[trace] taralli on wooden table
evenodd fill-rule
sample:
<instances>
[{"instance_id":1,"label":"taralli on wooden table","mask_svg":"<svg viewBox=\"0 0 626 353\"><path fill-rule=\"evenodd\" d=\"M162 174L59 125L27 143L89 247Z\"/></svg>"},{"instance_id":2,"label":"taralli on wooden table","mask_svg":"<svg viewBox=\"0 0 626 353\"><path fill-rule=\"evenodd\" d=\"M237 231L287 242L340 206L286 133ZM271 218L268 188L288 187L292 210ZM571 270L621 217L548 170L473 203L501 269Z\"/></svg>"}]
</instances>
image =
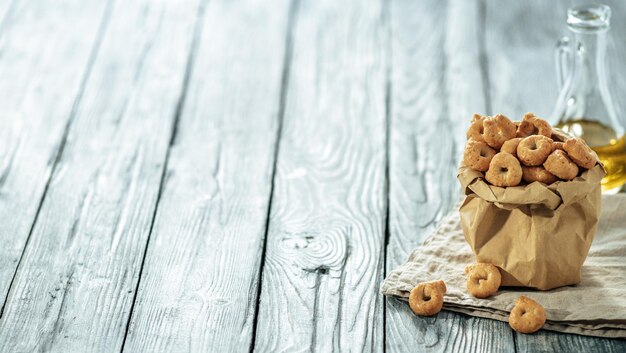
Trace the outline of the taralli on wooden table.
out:
<instances>
[{"instance_id":1,"label":"taralli on wooden table","mask_svg":"<svg viewBox=\"0 0 626 353\"><path fill-rule=\"evenodd\" d=\"M411 309L416 315L423 316L432 316L438 313L443 308L443 297L447 290L446 286L444 281L440 280L438 281L426 282L420 283L411 290L409 297L409 305Z\"/></svg>"},{"instance_id":2,"label":"taralli on wooden table","mask_svg":"<svg viewBox=\"0 0 626 353\"><path fill-rule=\"evenodd\" d=\"M542 328L545 323L547 316L544 308L534 300L522 295L517 299L514 307L509 316L509 324L515 331L526 334L535 332Z\"/></svg>"},{"instance_id":3,"label":"taralli on wooden table","mask_svg":"<svg viewBox=\"0 0 626 353\"><path fill-rule=\"evenodd\" d=\"M494 265L486 263L477 263L466 266L465 271L467 278L467 289L470 294L477 298L486 298L496 293L501 285L501 275L499 269Z\"/></svg>"}]
</instances>

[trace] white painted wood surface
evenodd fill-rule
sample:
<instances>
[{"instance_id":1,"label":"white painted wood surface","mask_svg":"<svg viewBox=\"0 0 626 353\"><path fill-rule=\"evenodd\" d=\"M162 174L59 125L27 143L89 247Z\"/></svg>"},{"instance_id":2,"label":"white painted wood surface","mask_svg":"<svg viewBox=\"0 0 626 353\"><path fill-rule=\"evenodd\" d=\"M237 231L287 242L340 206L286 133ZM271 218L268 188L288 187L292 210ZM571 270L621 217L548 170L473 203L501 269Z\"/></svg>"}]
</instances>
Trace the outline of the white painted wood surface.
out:
<instances>
[{"instance_id":1,"label":"white painted wood surface","mask_svg":"<svg viewBox=\"0 0 626 353\"><path fill-rule=\"evenodd\" d=\"M4 302L29 235L56 157L75 103L82 90L82 83L88 69L93 50L97 47L99 28L106 18L107 1L75 0L51 1L0 1L0 266L0 308Z\"/></svg>"},{"instance_id":2,"label":"white painted wood surface","mask_svg":"<svg viewBox=\"0 0 626 353\"><path fill-rule=\"evenodd\" d=\"M533 335L516 335L503 323L443 311L435 318L416 318L402 301L386 300L378 293L384 274L399 265L455 204L460 191L455 176L470 114L504 112L515 117L528 110L549 114L557 92L552 57L555 39L566 32L564 17L568 3L531 2L502 4L491 0L372 0L362 1L250 0L94 1L0 0L0 305L9 294L0 321L0 352L307 351L485 351L548 351L623 352L626 342L544 332ZM611 0L614 14L610 47L618 96L623 98L626 42L618 39L626 32L626 4Z\"/></svg>"},{"instance_id":3,"label":"white painted wood surface","mask_svg":"<svg viewBox=\"0 0 626 353\"><path fill-rule=\"evenodd\" d=\"M252 343L260 275L260 269L270 198L279 121L281 88L291 2L287 0L267 1L252 0L234 4L226 0L208 2L201 38L186 100L177 132L176 143L172 148L160 202L124 352L249 352Z\"/></svg>"},{"instance_id":4,"label":"white painted wood surface","mask_svg":"<svg viewBox=\"0 0 626 353\"><path fill-rule=\"evenodd\" d=\"M180 99L198 11L198 1L163 1L114 2L102 43L69 131L66 144L52 178L32 235L10 292L0 326L0 352L40 351L45 352L111 352L120 351L133 300L142 259L156 204L163 167L171 136L177 105ZM44 47L59 45L53 42L39 44ZM45 68L53 71L58 64ZM55 86L44 87L54 92ZM80 24L85 19L75 18ZM27 35L20 40L29 41Z\"/></svg>"},{"instance_id":5,"label":"white painted wood surface","mask_svg":"<svg viewBox=\"0 0 626 353\"><path fill-rule=\"evenodd\" d=\"M383 277L386 203L385 166L386 114L385 97L387 58L386 47L387 28L384 3L380 1L302 1L294 23L293 52L287 86L286 107L278 157L268 234L255 346L255 352L282 352L335 351L378 352L383 350L383 301L379 288Z\"/></svg>"},{"instance_id":6,"label":"white painted wood surface","mask_svg":"<svg viewBox=\"0 0 626 353\"><path fill-rule=\"evenodd\" d=\"M387 271L391 271L402 264L413 250L423 242L444 215L453 210L461 195L456 173L465 141L465 131L474 112L485 113L486 105L480 61L481 38L480 5L478 1L409 1L393 1L391 11L391 50L392 54L391 72L391 111L389 180L389 243L387 247ZM513 350L513 337L507 324L491 320L468 317L464 315L443 311L433 318L418 318L410 310L406 302L388 299L386 303L387 352L457 352L461 351L504 352Z\"/></svg>"},{"instance_id":7,"label":"white painted wood surface","mask_svg":"<svg viewBox=\"0 0 626 353\"><path fill-rule=\"evenodd\" d=\"M15 5L19 2L16 0L0 0L0 35L2 35L3 29L6 23L12 20L12 13L16 6Z\"/></svg>"},{"instance_id":8,"label":"white painted wood surface","mask_svg":"<svg viewBox=\"0 0 626 353\"><path fill-rule=\"evenodd\" d=\"M492 113L501 113L519 121L525 112L531 111L546 118L552 113L558 93L554 54L557 40L567 32L566 17L568 2L556 1L549 6L540 0L510 3L504 10L498 1L485 0L486 13L484 18L485 28L486 65L488 70L489 97L491 101Z\"/></svg>"}]
</instances>

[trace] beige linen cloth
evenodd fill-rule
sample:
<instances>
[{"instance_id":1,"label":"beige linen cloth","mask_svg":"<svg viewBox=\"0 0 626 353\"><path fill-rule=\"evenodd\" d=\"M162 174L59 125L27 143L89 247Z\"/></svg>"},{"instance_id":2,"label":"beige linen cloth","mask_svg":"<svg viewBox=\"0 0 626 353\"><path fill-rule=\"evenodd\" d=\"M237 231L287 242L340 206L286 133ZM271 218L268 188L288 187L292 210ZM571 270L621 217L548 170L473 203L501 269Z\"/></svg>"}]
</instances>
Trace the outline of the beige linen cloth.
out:
<instances>
[{"instance_id":1,"label":"beige linen cloth","mask_svg":"<svg viewBox=\"0 0 626 353\"><path fill-rule=\"evenodd\" d=\"M445 281L448 289L444 301L444 309L474 316L506 321L516 299L523 294L539 302L546 310L548 319L543 329L562 332L609 338L626 338L626 195L603 196L601 216L596 235L588 256L582 270L582 280L579 284L543 291L517 287L502 287L495 296L485 299L478 299L469 295L466 290L464 267L468 264L474 262L474 256L464 238L460 223L458 210L454 211L443 220L434 233L427 238L422 246L413 251L406 263L390 273L383 283L382 290L384 295L407 300L410 291L417 283L441 279Z\"/></svg>"}]
</instances>

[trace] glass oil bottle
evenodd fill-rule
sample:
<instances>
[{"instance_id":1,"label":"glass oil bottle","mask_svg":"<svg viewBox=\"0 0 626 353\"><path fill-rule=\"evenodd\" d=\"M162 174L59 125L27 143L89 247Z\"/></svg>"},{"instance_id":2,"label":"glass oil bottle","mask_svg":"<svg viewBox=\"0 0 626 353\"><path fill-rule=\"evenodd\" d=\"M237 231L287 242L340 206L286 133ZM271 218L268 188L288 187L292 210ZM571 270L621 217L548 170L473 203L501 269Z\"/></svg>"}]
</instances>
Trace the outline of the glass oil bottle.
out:
<instances>
[{"instance_id":1,"label":"glass oil bottle","mask_svg":"<svg viewBox=\"0 0 626 353\"><path fill-rule=\"evenodd\" d=\"M608 73L606 67L606 43L607 33L610 27L610 9L607 5L593 4L575 7L568 10L567 24L573 35L571 40L565 36L557 43L557 74L561 90L551 120L554 125L571 135L583 138L596 153L605 167L607 174L602 181L603 193L618 193L626 182L626 138L621 115L618 111L608 84Z\"/></svg>"}]
</instances>

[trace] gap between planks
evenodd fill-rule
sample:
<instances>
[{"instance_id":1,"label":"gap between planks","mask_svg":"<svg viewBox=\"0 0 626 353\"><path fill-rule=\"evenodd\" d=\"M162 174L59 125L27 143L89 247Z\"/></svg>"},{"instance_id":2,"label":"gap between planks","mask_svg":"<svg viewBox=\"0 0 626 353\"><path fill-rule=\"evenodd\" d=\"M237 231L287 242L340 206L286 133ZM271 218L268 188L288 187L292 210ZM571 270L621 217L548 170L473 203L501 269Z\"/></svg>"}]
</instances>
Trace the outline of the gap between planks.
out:
<instances>
[{"instance_id":1,"label":"gap between planks","mask_svg":"<svg viewBox=\"0 0 626 353\"><path fill-rule=\"evenodd\" d=\"M256 342L256 337L259 311L262 288L262 281L267 249L267 243L275 184L276 171L282 133L282 129L284 120L287 92L289 85L289 78L293 46L293 29L296 22L299 8L301 0L291 0L288 14L287 27L285 41L285 50L283 62L283 70L281 79L281 83L279 104L277 134L274 150L273 162L271 176L271 184L268 203L263 241L262 252L260 258L259 278L257 284L257 293L252 330L252 336L249 349L249 353L253 353Z\"/></svg>"},{"instance_id":2,"label":"gap between planks","mask_svg":"<svg viewBox=\"0 0 626 353\"><path fill-rule=\"evenodd\" d=\"M181 13L173 12L169 12L170 16L161 17L159 14L168 13L165 8L156 6L153 8L149 6L140 7L141 5L134 4L136 5L129 11L129 15L134 17L114 16L108 16L116 20L107 27L111 27L106 30L105 38L102 46L106 45L107 50L102 49L103 52L107 52L112 55L96 55L97 57L96 62L92 62L93 68L91 69L93 73L89 75L86 86L82 88L80 103L76 102L72 111L76 118L72 120L70 129L71 129L69 141L73 143L68 142L67 153L65 153L65 147L56 157L57 165L69 158L71 162L77 159L72 160L72 157L81 156L83 160L82 163L91 169L86 172L90 174L82 174L80 169L82 164L78 164L74 163L73 166L78 168L74 172L80 171L76 173L76 176L83 179L76 179L80 182L81 180L86 182L78 185L87 187L86 194L89 195L97 194L97 190L93 191L102 185L102 195L108 194L109 187L120 187L113 190L113 193L118 192L120 193L112 196L114 199L105 199L106 195L102 199L104 201L100 210L107 216L111 216L111 227L104 230L100 229L92 228L93 234L98 232L105 236L111 235L112 237L110 244L105 243L107 239L101 239L105 237L93 237L93 241L101 241L96 245L101 245L105 247L109 246L109 252L100 253L105 262L104 264L100 263L99 265L106 265L104 266L94 266L93 269L107 267L108 270L107 262L113 257L111 252L115 252L118 247L118 241L121 237L122 241L126 241L126 234L131 244L131 252L133 244L137 245L138 247L145 246L147 239L151 217L156 206L156 198L161 175L160 171L163 167L161 158L165 158L171 142L171 134L173 133L168 127L174 122L177 110L177 102L179 102L179 96L183 91L184 71L188 63L184 58L187 57L188 53L191 49L192 45L190 44L193 34L193 28L194 24L190 21L186 21L185 15L192 19L198 16L196 7L188 8L182 8ZM35 346L39 346L41 350L59 349L58 341L66 340L59 344L76 343L76 341L81 341L85 344L88 339L94 345L88 348L101 350L108 348L111 342L100 341L103 337L98 338L100 335L78 335L74 334L70 339L67 332L69 330L81 330L85 325L70 324L70 320L72 322L77 319L89 322L90 319L79 315L75 315L71 317L64 311L73 309L75 314L81 310L82 306L77 306L76 301L72 302L69 299L75 299L75 292L71 298L65 296L70 294L69 288L73 281L75 266L82 267L83 265L82 261L78 263L73 263L71 257L66 257L72 266L68 271L69 275L64 272L60 272L63 269L44 270L49 272L40 277L43 284L37 284L38 281L34 281L28 278L28 272L22 276L25 270L22 270L23 265L20 265L20 270L19 275L16 280L16 288L12 288L9 298L10 300L9 305L14 304L14 306L9 306L9 314L15 314L4 317L5 322L0 322L7 330L0 330L0 335L2 335L10 337L11 342L8 342L10 339L4 340L3 344L10 345L12 341L13 346L24 346L28 344ZM83 215L87 216L91 216L84 207L86 202L84 198L77 207L80 211L80 217L77 212L74 225L71 225L67 223L61 226L66 228L57 228L58 232L54 232L49 236L45 233L49 231L46 227L47 224L53 227L53 229L57 226L55 217L50 217L50 212L41 211L42 216L36 221L37 227L32 237L33 238L32 245L30 245L31 241L29 241L29 246L25 247L26 255L32 256L33 252L37 253L36 245L40 244L34 240L46 240L47 241L58 235L60 237L64 236L65 230L69 231L66 246L70 245L77 245L81 249L87 247L91 249L91 246L85 246L94 244L88 243L90 234L83 234L81 227L83 224L79 224L79 229L76 229L78 221L85 221L81 220ZM144 179L148 180L149 185L147 186L153 185L154 192L145 192L150 198L154 197L155 202L152 204L150 209L142 215L139 213L130 213L130 219L133 223L135 218L139 218L141 228L139 233L126 232L127 223L126 222L128 214L126 206L124 207L118 217L115 217L115 214L107 214L106 211L115 210L115 212L119 212L118 208L105 201L125 202L125 206L129 204L136 204L139 210L141 209L140 202L127 202L130 201L136 201L129 198L131 196L123 196L125 192L129 195L133 195L137 186L134 181ZM56 207L59 206L58 201L63 200L63 195L72 194L71 192L63 192L63 182L60 187L56 182L64 181L66 189L66 191L72 191L72 184L67 185L67 179L63 177L65 169L61 168L58 172L52 174L54 182L49 182L50 188L50 192L46 192L46 196L44 202L44 206L39 207L47 207L47 211L63 209L62 215L70 216L67 209L63 210L65 207ZM58 270L61 278L61 282L64 282L63 287L62 298L57 300L60 304L59 312L55 315L55 311L50 314L52 315L47 315L47 310L50 307L46 307L46 317L42 318L35 314L37 310L33 310L37 305L46 303L46 305L58 304L53 302L59 296L53 292L56 291L60 291L60 287L55 288L56 285L50 275L56 274ZM116 83L129 90L128 92L123 91L118 95L106 95L100 94L109 84L107 78L111 76L108 70L110 64L117 64L121 68L120 71L113 71L113 77L119 78L119 75L124 75L123 78L129 78L129 82L121 81ZM130 261L137 263L132 269L127 268L123 268L120 270L126 270L123 272L113 273L105 278L104 279L114 278L113 286L117 286L115 274L121 275L121 279L125 280L128 279L127 273L131 273L131 280L138 280L137 274L134 270L140 268L141 264L139 256L128 255ZM146 131L144 124L148 124L151 120L141 119L145 116L152 116L152 114L148 114L147 110L151 107L155 107L156 111L162 114L154 114L155 119L159 118L168 124L165 124L157 125L162 127L151 136L150 132L144 134L142 131ZM103 168L102 172L106 177L95 180L95 178L99 176L101 172L100 168L96 162L90 161L83 151L92 147L97 148L96 152L102 150L101 155L95 157L103 157L103 163L112 168ZM124 336L123 325L121 321L125 321L125 319L120 320L120 325L108 326L115 323L114 317L109 321L104 321L105 326L96 326L97 330L112 328L117 331L114 339L121 344ZM165 33L171 33L171 35L184 34L184 36L178 36L178 38L184 37L185 40L179 42L172 48L166 45L172 41L167 41L167 37L161 36L159 35L163 35L163 28L167 26L169 23L171 31ZM23 338L15 335L15 332L11 333L11 332L15 326L6 326L10 317L12 319L11 323L22 325L26 334L31 333L30 337L31 341L27 341L29 337L25 334ZM45 290L49 291L51 297L50 301L46 302L47 296L33 294L36 300L20 300L25 298L28 299L31 294L30 290L32 286L40 286L40 288L34 288L42 291L38 294ZM94 280L93 283L98 289L101 285L106 288L106 283L103 284L102 277L97 277L95 278L89 273L84 276L78 275L77 274L79 281L83 279L88 280ZM145 90L144 87L152 87L156 89L157 96L161 98L163 102L160 106L152 104L145 104L155 91ZM38 328L23 324L28 321L24 319L28 313L34 322L40 324L45 321L43 324L47 326L35 333L34 331ZM107 218L101 219L97 209L93 215L98 218L91 218L91 221L86 221L84 223L97 226L102 221L108 220ZM109 150L105 148L100 149L100 147L108 146L108 138L113 136L115 136L115 140L111 146L116 147L129 147L126 149L121 149L117 150L113 149ZM99 294L87 288L83 288L77 292L83 295L92 295L91 300L95 295L99 296L95 298L100 299ZM132 178L123 180L118 184L110 184L106 182L110 180L106 176L112 176L112 179L116 180L119 173L121 177ZM127 308L130 308L132 301L132 296L127 296L126 290L119 293L121 298L126 297ZM89 114L95 109L100 108L101 102L111 103L113 108L109 107L109 104L103 104L107 109L103 111L96 111L100 114ZM103 124L99 126L105 128L103 134L97 134L101 130L92 131L89 127L96 123L97 127L99 123ZM103 298L105 301L111 299L115 301L119 298L115 293L111 294L107 293ZM61 327L65 327L66 335L62 337L58 331L57 333L57 324L61 323ZM123 310L113 310L110 312L121 317L127 314L127 311ZM33 264L33 258L30 258L30 263L27 261L29 257L26 257L24 262L34 268L38 267L36 262ZM144 239L139 238L139 241L133 243L133 237L134 234L146 235ZM125 37L128 32L136 36L128 38L128 41L119 41L120 36ZM142 164L144 151L148 150L148 157L146 164ZM89 137L93 137L99 144L95 146L90 145ZM21 282L22 287L28 288L27 292L21 293L18 291L20 283ZM143 178L139 178L139 169L146 170L146 175L142 175ZM133 45L133 51L126 52L126 45ZM74 244L73 242L77 240L80 236L84 243L80 244ZM115 6L116 14L119 10L123 12L126 8ZM130 294L135 287L135 283L130 286L128 294ZM117 45L119 44L124 51L116 52L115 49L121 48ZM40 338L43 333L47 333L49 337ZM117 254L112 254L124 256L123 249ZM132 31L134 29L148 29L145 31ZM80 114L76 113L77 106L80 106ZM46 216L48 220L52 220L52 223L46 224ZM50 247L51 251L57 250L56 246ZM56 252L58 256L63 257L63 253ZM132 144L128 145L123 142L132 141ZM59 247L59 251L63 252L67 250ZM136 46L137 41L144 46ZM151 146L155 146L155 150L149 150ZM53 329L49 330L52 326L53 320L55 320ZM181 14L184 16L175 17L176 14ZM163 19L170 20L169 22L162 22ZM141 191L145 190L142 188L140 192L140 196L144 195ZM29 249L35 247L34 251L29 251ZM159 140L149 140L153 137ZM50 264L57 266L58 262ZM90 339L95 338L95 344ZM81 261L80 257L74 261ZM66 283L65 281L65 277L69 277ZM151 10L155 8L155 11L144 11L147 10ZM155 142L155 144L149 145L151 142ZM70 167L72 167L72 163L68 163ZM139 168L145 165L145 169ZM45 247L39 250L45 251ZM117 304L117 302L113 302L113 306ZM69 317L61 317L61 315L65 315ZM85 95L84 100L82 97L83 93ZM125 98L132 99L130 102ZM67 263L64 259L62 264ZM173 80L166 80L169 78L173 78ZM65 308L67 303L69 309ZM156 81L150 81L155 78L156 78ZM116 90L108 90L107 92L114 91ZM182 55L177 55L177 53L182 53ZM76 135L71 135L77 131ZM85 144L80 144L80 142L85 142ZM149 148L144 148L146 144ZM71 171L69 175L74 175ZM109 210L104 208L109 206ZM85 179L88 175L89 180ZM180 21L174 21L180 18ZM181 30L181 32L176 32L177 30ZM113 175L104 174L105 173L109 173ZM66 206L61 203L60 206ZM119 290L119 288L114 288L115 290ZM124 61L125 60L130 60L130 62ZM161 12L157 12L160 8ZM145 32L147 36L143 36ZM169 53L167 49L171 49ZM148 61L144 60L148 57ZM85 131L81 131L82 127ZM93 136L89 135L93 132ZM162 131L162 135L158 133ZM135 133L139 133L138 137ZM67 137L64 141L68 141ZM146 137L146 141L142 140ZM120 142L120 144L116 144L116 142ZM103 226L107 226L106 222ZM107 232L103 234L101 231ZM163 62L167 65L162 65ZM140 189L143 186L139 185ZM20 316L20 313L25 314ZM131 31L128 30L130 26ZM156 70L157 75L154 74ZM139 255L141 251L136 254ZM74 343L70 341L75 340ZM56 195L54 193L56 189ZM88 262L85 259L83 261ZM105 134L110 133L110 135ZM56 201L54 200L56 196ZM45 276L47 274L50 276ZM145 81L138 80L140 79Z\"/></svg>"},{"instance_id":3,"label":"gap between planks","mask_svg":"<svg viewBox=\"0 0 626 353\"><path fill-rule=\"evenodd\" d=\"M59 145L53 155L53 161L44 186L41 196L38 201L38 205L27 236L20 256L11 279L2 304L0 308L0 319L2 319L7 302L25 253L27 249L40 213L52 179L61 158L67 139L70 127L75 117L85 88L94 65L94 62L98 54L106 28L110 20L112 7L115 0L107 0L102 18L99 25L93 47L90 52L85 71L80 82L78 91L73 103L69 116L65 124ZM13 0L0 25L0 30L4 28L7 19L19 0Z\"/></svg>"},{"instance_id":4,"label":"gap between planks","mask_svg":"<svg viewBox=\"0 0 626 353\"><path fill-rule=\"evenodd\" d=\"M130 309L124 331L124 335L120 351L123 352L124 350L137 297L138 290L140 285L149 246L163 190L172 147L175 143L178 129L178 126L185 102L191 74L193 69L203 26L203 22L206 5L208 0L203 0L199 4L192 41L186 64L181 93L176 106L174 119L172 123L171 133L167 150L163 165L157 193L156 200L143 253L138 276Z\"/></svg>"}]
</instances>

